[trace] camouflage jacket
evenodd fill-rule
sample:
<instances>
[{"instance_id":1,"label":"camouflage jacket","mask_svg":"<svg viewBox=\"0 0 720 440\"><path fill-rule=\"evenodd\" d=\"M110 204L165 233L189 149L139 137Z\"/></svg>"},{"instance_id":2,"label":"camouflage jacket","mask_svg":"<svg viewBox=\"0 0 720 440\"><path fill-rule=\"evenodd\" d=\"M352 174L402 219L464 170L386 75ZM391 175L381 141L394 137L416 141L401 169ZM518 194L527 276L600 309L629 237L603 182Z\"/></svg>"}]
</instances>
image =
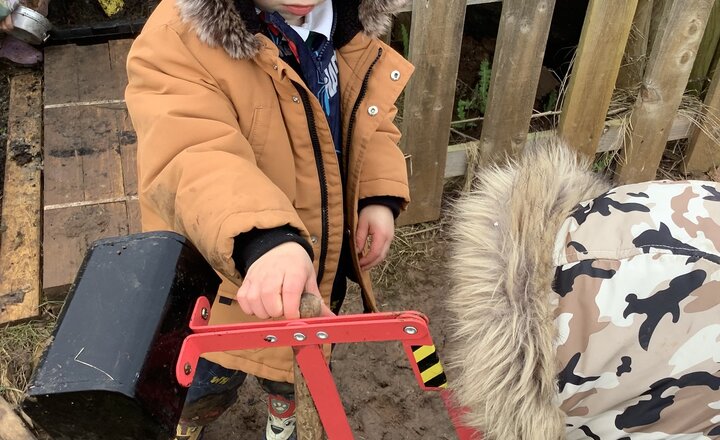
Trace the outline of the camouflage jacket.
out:
<instances>
[{"instance_id":1,"label":"camouflage jacket","mask_svg":"<svg viewBox=\"0 0 720 440\"><path fill-rule=\"evenodd\" d=\"M450 304L458 319L452 352L459 367L451 384L461 403L470 407L469 424L485 432L487 439L697 439L720 438L720 184L709 182L652 182L611 188L591 175L583 162L557 144L531 151L506 167L482 171L476 190L458 203L453 252L454 287Z\"/></svg>"},{"instance_id":2,"label":"camouflage jacket","mask_svg":"<svg viewBox=\"0 0 720 440\"><path fill-rule=\"evenodd\" d=\"M559 395L567 420L569 439L600 438L646 438L650 432L657 438L712 438L720 435L720 184L707 182L651 182L618 187L578 207L562 225L556 242L554 257L557 268L553 300L558 331Z\"/></svg>"}]
</instances>

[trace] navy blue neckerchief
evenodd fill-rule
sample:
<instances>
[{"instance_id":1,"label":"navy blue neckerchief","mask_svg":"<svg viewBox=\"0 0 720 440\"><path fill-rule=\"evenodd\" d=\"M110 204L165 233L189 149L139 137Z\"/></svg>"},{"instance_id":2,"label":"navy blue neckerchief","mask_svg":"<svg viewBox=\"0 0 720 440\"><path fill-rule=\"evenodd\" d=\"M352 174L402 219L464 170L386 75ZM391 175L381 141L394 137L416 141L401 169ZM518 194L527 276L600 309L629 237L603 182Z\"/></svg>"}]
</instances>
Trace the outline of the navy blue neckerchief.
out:
<instances>
[{"instance_id":1,"label":"navy blue neckerchief","mask_svg":"<svg viewBox=\"0 0 720 440\"><path fill-rule=\"evenodd\" d=\"M260 16L266 25L266 35L278 46L281 58L294 68L303 79L308 88L318 100L326 116L331 132L336 152L341 160L342 148L342 134L340 100L340 93L337 60L332 40L332 33L330 41L321 33L311 32L307 42L289 25L279 13L275 12L271 14L261 12ZM334 34L335 23L335 19L332 27Z\"/></svg>"}]
</instances>

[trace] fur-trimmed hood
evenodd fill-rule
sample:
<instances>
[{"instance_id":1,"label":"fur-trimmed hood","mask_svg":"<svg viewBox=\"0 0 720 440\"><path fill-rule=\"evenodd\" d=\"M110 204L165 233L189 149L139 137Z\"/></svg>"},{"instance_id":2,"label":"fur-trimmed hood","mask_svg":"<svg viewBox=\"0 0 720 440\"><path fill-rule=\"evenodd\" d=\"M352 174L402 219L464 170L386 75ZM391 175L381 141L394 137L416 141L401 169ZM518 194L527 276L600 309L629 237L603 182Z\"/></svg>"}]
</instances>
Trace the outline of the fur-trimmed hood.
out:
<instances>
[{"instance_id":1,"label":"fur-trimmed hood","mask_svg":"<svg viewBox=\"0 0 720 440\"><path fill-rule=\"evenodd\" d=\"M213 47L222 47L232 57L236 59L252 58L259 52L261 44L255 35L260 28L253 0L176 0L182 19L191 25L196 31L201 41ZM378 37L388 31L391 23L391 16L398 12L409 0L325 0L334 2L338 23L338 33L335 37L336 47L341 47L359 32L363 32L372 37Z\"/></svg>"},{"instance_id":2,"label":"fur-trimmed hood","mask_svg":"<svg viewBox=\"0 0 720 440\"><path fill-rule=\"evenodd\" d=\"M551 299L555 269L552 257L556 236L561 225L577 204L604 193L611 186L590 171L590 165L556 139L543 146L528 147L519 159L481 171L473 191L458 202L455 211L451 268L453 283L449 305L456 321L451 352L455 367L455 381L450 384L460 404L469 407L468 424L483 431L486 439L521 439L554 440L564 438L564 415L557 405L555 348L553 344L556 336Z\"/></svg>"}]
</instances>

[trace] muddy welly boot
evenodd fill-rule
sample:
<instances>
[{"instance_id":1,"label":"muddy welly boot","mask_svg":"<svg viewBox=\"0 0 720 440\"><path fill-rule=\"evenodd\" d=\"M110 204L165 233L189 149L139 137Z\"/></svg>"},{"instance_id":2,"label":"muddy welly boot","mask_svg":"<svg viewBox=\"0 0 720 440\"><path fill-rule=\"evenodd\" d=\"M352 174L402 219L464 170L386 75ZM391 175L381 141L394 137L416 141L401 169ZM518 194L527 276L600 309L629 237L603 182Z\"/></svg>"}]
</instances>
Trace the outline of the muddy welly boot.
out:
<instances>
[{"instance_id":1,"label":"muddy welly boot","mask_svg":"<svg viewBox=\"0 0 720 440\"><path fill-rule=\"evenodd\" d=\"M294 400L278 395L272 394L268 394L268 418L264 440L297 440L295 427L296 423L295 406Z\"/></svg>"}]
</instances>

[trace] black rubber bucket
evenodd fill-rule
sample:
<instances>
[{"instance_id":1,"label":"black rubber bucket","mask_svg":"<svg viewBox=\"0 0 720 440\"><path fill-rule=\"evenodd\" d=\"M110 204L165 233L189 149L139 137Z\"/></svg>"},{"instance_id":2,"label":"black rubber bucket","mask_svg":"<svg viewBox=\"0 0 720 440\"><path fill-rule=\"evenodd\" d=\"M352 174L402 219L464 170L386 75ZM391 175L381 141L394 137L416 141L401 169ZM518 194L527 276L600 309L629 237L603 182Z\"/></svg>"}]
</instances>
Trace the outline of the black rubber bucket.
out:
<instances>
[{"instance_id":1,"label":"black rubber bucket","mask_svg":"<svg viewBox=\"0 0 720 440\"><path fill-rule=\"evenodd\" d=\"M202 295L214 300L220 280L198 251L182 236L168 232L155 232L97 241L90 248L71 288L50 344L33 375L23 407L27 414L54 438L60 440L148 440L173 438L187 390L176 382L174 371L182 341L190 333L188 325L196 299Z\"/></svg>"}]
</instances>

